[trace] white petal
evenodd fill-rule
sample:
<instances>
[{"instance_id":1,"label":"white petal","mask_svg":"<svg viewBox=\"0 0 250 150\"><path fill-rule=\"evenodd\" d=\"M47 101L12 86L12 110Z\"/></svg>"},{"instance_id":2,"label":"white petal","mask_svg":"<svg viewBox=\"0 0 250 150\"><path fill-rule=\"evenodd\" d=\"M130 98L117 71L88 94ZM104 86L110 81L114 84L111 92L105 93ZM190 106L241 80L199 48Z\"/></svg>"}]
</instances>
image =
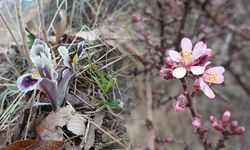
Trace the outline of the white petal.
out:
<instances>
[{"instance_id":1,"label":"white petal","mask_svg":"<svg viewBox=\"0 0 250 150\"><path fill-rule=\"evenodd\" d=\"M173 73L172 73L175 78L183 78L186 74L186 69L184 67L180 67L173 70Z\"/></svg>"},{"instance_id":2,"label":"white petal","mask_svg":"<svg viewBox=\"0 0 250 150\"><path fill-rule=\"evenodd\" d=\"M192 66L190 69L193 74L195 75L199 75L204 73L205 69L205 67L201 66Z\"/></svg>"},{"instance_id":3,"label":"white petal","mask_svg":"<svg viewBox=\"0 0 250 150\"><path fill-rule=\"evenodd\" d=\"M194 48L192 55L193 59L196 60L197 59L204 54L205 54L205 50L204 47L205 49L205 44L204 43L200 41L200 42L197 43Z\"/></svg>"},{"instance_id":4,"label":"white petal","mask_svg":"<svg viewBox=\"0 0 250 150\"><path fill-rule=\"evenodd\" d=\"M187 38L183 38L181 41L181 47L183 51L192 51L192 44L191 40Z\"/></svg>"},{"instance_id":5,"label":"white petal","mask_svg":"<svg viewBox=\"0 0 250 150\"><path fill-rule=\"evenodd\" d=\"M179 52L173 50L169 50L168 53L171 60L176 62L180 62L182 58L180 54L181 53L177 53Z\"/></svg>"}]
</instances>

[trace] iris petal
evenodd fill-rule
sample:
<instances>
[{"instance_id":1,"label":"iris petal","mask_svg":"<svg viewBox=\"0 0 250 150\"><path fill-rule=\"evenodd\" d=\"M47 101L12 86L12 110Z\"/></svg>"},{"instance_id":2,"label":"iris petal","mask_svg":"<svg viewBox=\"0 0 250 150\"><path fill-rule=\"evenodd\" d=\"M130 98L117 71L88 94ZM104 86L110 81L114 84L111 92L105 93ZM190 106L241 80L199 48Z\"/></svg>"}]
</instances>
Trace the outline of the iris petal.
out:
<instances>
[{"instance_id":1,"label":"iris petal","mask_svg":"<svg viewBox=\"0 0 250 150\"><path fill-rule=\"evenodd\" d=\"M25 74L21 76L17 79L17 85L19 90L24 91L24 92L33 90L37 88L39 84L40 80L40 78L32 78L32 74Z\"/></svg>"}]
</instances>

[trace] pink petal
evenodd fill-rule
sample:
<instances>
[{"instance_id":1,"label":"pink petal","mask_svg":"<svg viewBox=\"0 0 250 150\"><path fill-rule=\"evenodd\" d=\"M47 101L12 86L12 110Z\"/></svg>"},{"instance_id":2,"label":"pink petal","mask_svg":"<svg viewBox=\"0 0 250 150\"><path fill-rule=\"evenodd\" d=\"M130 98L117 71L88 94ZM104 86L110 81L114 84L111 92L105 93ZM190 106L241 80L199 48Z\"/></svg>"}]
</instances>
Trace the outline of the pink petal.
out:
<instances>
[{"instance_id":1,"label":"pink petal","mask_svg":"<svg viewBox=\"0 0 250 150\"><path fill-rule=\"evenodd\" d=\"M199 58L201 56L205 54L204 47L205 49L205 44L204 43L200 41L201 42L198 42L195 46L192 54L193 60L195 60Z\"/></svg>"},{"instance_id":2,"label":"pink petal","mask_svg":"<svg viewBox=\"0 0 250 150\"><path fill-rule=\"evenodd\" d=\"M208 84L205 83L202 78L199 78L200 86L201 89L205 95L212 99L213 98L215 98L215 95L211 89L208 85Z\"/></svg>"},{"instance_id":3,"label":"pink petal","mask_svg":"<svg viewBox=\"0 0 250 150\"><path fill-rule=\"evenodd\" d=\"M192 51L192 44L191 40L187 38L183 38L181 41L181 45L182 51Z\"/></svg>"},{"instance_id":4,"label":"pink petal","mask_svg":"<svg viewBox=\"0 0 250 150\"><path fill-rule=\"evenodd\" d=\"M205 49L205 53L207 56L211 56L212 54L212 49Z\"/></svg>"},{"instance_id":5,"label":"pink petal","mask_svg":"<svg viewBox=\"0 0 250 150\"><path fill-rule=\"evenodd\" d=\"M195 75L199 75L204 73L205 69L205 67L201 66L192 66L190 69L191 72Z\"/></svg>"},{"instance_id":6,"label":"pink petal","mask_svg":"<svg viewBox=\"0 0 250 150\"><path fill-rule=\"evenodd\" d=\"M168 52L169 56L170 57L172 61L179 62L180 62L182 58L180 54L181 53L177 53L179 52L173 50L169 50Z\"/></svg>"},{"instance_id":7,"label":"pink petal","mask_svg":"<svg viewBox=\"0 0 250 150\"><path fill-rule=\"evenodd\" d=\"M212 73L221 74L225 72L225 71L224 67L220 66L218 67L212 67L206 70L206 73Z\"/></svg>"},{"instance_id":8,"label":"pink petal","mask_svg":"<svg viewBox=\"0 0 250 150\"><path fill-rule=\"evenodd\" d=\"M224 76L220 75L219 76L218 74L217 79L215 82L216 84L220 84L224 82Z\"/></svg>"},{"instance_id":9,"label":"pink petal","mask_svg":"<svg viewBox=\"0 0 250 150\"><path fill-rule=\"evenodd\" d=\"M175 78L183 78L186 74L186 69L183 67L179 67L175 69L174 69L172 73Z\"/></svg>"}]
</instances>

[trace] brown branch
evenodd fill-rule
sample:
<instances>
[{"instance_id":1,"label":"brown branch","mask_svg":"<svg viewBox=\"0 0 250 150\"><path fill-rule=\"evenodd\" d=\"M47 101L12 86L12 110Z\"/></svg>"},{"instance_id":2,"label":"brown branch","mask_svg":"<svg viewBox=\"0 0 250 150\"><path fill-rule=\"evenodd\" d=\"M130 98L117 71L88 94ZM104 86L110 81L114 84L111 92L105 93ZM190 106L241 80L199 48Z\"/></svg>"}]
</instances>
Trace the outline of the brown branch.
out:
<instances>
[{"instance_id":1,"label":"brown branch","mask_svg":"<svg viewBox=\"0 0 250 150\"><path fill-rule=\"evenodd\" d=\"M207 16L211 21L222 29L226 29L233 33L242 37L249 40L250 38L247 34L243 34L245 33L239 31L235 26L236 25L228 24L230 23L225 23L221 21L218 19L217 19L216 15L215 15L206 7L207 5L206 1L205 3L200 1L201 0L196 0L196 3L201 6L202 10L206 13Z\"/></svg>"},{"instance_id":2,"label":"brown branch","mask_svg":"<svg viewBox=\"0 0 250 150\"><path fill-rule=\"evenodd\" d=\"M180 51L180 42L182 38L183 34L183 30L184 30L188 14L189 13L191 0L186 0L186 2L184 2L185 6L184 7L184 13L183 11L181 22L180 27L178 31L179 31L177 37L175 41L175 47L176 51Z\"/></svg>"},{"instance_id":3,"label":"brown branch","mask_svg":"<svg viewBox=\"0 0 250 150\"><path fill-rule=\"evenodd\" d=\"M189 92L188 90L187 81L186 82L185 78L180 79L181 82L183 87L184 94L187 98L188 102L187 108L188 107L191 113L192 117L200 117L195 108L193 105L192 97ZM211 144L208 142L206 136L205 138L205 133L200 127L199 129L198 127L197 132L201 141L203 145L204 150L210 150L211 148Z\"/></svg>"},{"instance_id":4,"label":"brown branch","mask_svg":"<svg viewBox=\"0 0 250 150\"><path fill-rule=\"evenodd\" d=\"M153 123L153 108L152 104L153 106L152 89L152 79L151 72L149 71L145 73L145 77L146 83L145 88L147 104L147 118L146 123L148 131L148 149L150 150L154 150L156 149L155 144L155 137L156 139Z\"/></svg>"},{"instance_id":5,"label":"brown branch","mask_svg":"<svg viewBox=\"0 0 250 150\"><path fill-rule=\"evenodd\" d=\"M21 33L23 43L25 56L28 62L29 67L32 68L33 68L33 64L30 57L29 52L29 50L26 33L25 31L24 24L22 16L21 7L20 0L15 0L16 6L17 17Z\"/></svg>"}]
</instances>

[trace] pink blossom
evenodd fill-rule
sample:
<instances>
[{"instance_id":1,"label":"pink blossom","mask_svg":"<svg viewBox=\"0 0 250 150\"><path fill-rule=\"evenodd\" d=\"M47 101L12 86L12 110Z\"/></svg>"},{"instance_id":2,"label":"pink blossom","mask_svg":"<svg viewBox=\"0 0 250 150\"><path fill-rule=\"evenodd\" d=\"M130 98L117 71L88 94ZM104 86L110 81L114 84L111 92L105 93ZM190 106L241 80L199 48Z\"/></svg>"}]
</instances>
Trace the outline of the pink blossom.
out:
<instances>
[{"instance_id":1,"label":"pink blossom","mask_svg":"<svg viewBox=\"0 0 250 150\"><path fill-rule=\"evenodd\" d=\"M192 125L194 129L196 129L200 128L201 124L201 119L198 117L194 117L192 120Z\"/></svg>"},{"instance_id":2,"label":"pink blossom","mask_svg":"<svg viewBox=\"0 0 250 150\"><path fill-rule=\"evenodd\" d=\"M221 66L217 67L206 68L207 67L206 66L211 63L209 62L208 62L203 66L207 69L205 69L205 71L202 76L198 78L199 83L200 87L200 88L206 96L207 96L212 99L213 97L214 99L215 95L211 88L210 88L208 84L220 84L224 82L224 76L221 74L223 74L225 70L224 67Z\"/></svg>"},{"instance_id":3,"label":"pink blossom","mask_svg":"<svg viewBox=\"0 0 250 150\"><path fill-rule=\"evenodd\" d=\"M227 125L230 120L231 114L231 112L229 111L225 111L223 115L221 120L224 126Z\"/></svg>"},{"instance_id":4,"label":"pink blossom","mask_svg":"<svg viewBox=\"0 0 250 150\"><path fill-rule=\"evenodd\" d=\"M179 54L177 51L171 50L168 52L170 57L172 61L176 62L177 66L173 71L173 76L177 78L183 78L186 74L187 71L191 71L194 75L199 75L203 73L204 71L204 67L202 66L196 66L198 60L201 56L205 55L207 49L206 44L200 41L195 45L193 51L192 48L192 44L191 40L187 38L183 38L181 41L181 46L182 50Z\"/></svg>"},{"instance_id":5,"label":"pink blossom","mask_svg":"<svg viewBox=\"0 0 250 150\"><path fill-rule=\"evenodd\" d=\"M210 116L210 122L212 123L217 122L217 118L213 116Z\"/></svg>"},{"instance_id":6,"label":"pink blossom","mask_svg":"<svg viewBox=\"0 0 250 150\"><path fill-rule=\"evenodd\" d=\"M188 103L187 99L185 95L181 94L182 95L178 96L176 102L174 104L174 109L176 112L180 112L181 111L185 108Z\"/></svg>"}]
</instances>

